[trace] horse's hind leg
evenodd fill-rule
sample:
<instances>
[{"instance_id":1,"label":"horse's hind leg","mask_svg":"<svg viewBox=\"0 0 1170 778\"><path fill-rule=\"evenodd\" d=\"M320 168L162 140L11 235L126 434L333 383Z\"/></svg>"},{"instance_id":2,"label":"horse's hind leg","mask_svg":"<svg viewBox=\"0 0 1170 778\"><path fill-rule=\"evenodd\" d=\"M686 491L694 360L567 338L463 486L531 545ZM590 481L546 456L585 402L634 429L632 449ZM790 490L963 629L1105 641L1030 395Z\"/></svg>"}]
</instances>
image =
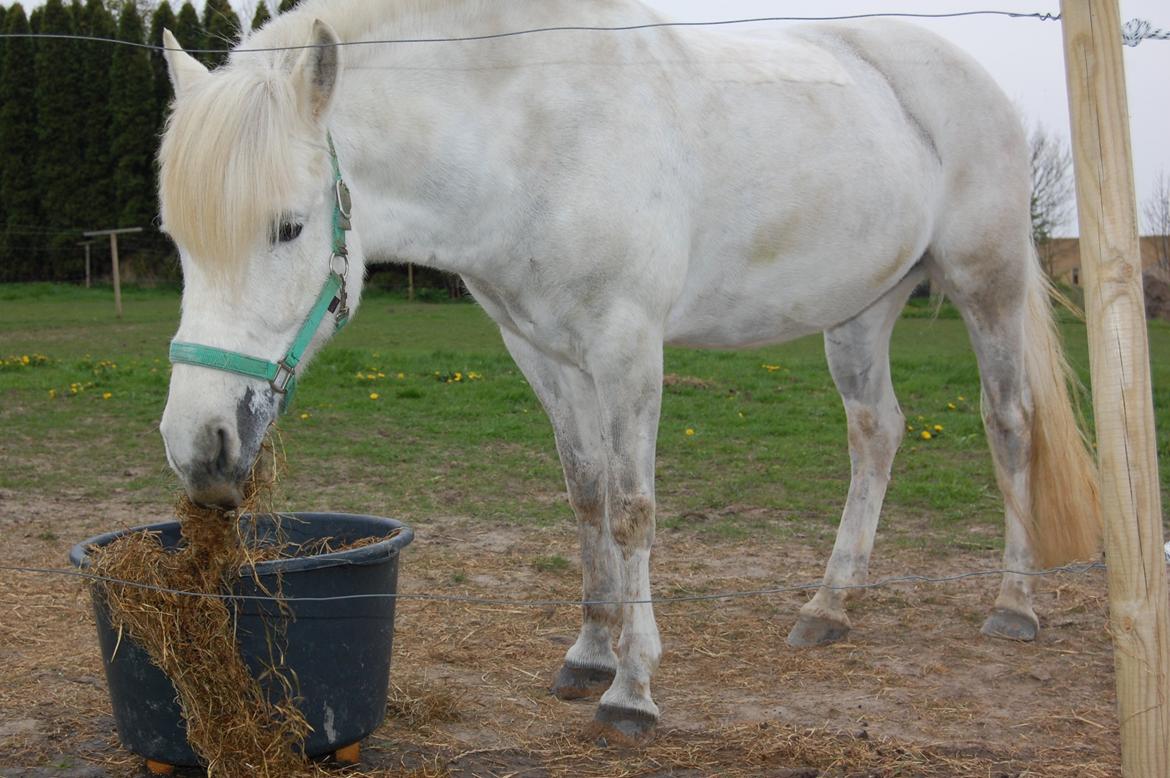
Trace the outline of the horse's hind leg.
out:
<instances>
[{"instance_id":1,"label":"horse's hind leg","mask_svg":"<svg viewBox=\"0 0 1170 778\"><path fill-rule=\"evenodd\" d=\"M596 392L589 377L575 368L560 364L542 354L519 336L502 329L505 344L544 406L553 426L571 505L577 517L583 580L583 596L586 601L614 602L621 599L620 555L605 525L605 457L599 425ZM617 658L612 647L613 637L621 622L621 611L615 603L583 606L583 622L578 638L566 654L563 664L554 677L551 692L563 700L598 696L610 686L616 674Z\"/></svg>"},{"instance_id":2,"label":"horse's hind leg","mask_svg":"<svg viewBox=\"0 0 1170 778\"><path fill-rule=\"evenodd\" d=\"M850 486L833 551L821 587L813 598L802 607L798 621L788 636L788 643L795 647L822 645L842 639L851 628L845 607L848 592L839 588L865 584L871 551L894 456L903 437L905 420L897 402L890 377L889 358L889 337L909 294L924 275L916 270L860 315L824 333L829 368L844 404L847 416L851 471Z\"/></svg>"},{"instance_id":3,"label":"horse's hind leg","mask_svg":"<svg viewBox=\"0 0 1170 778\"><path fill-rule=\"evenodd\" d=\"M1026 274L1024 262L1004 263L993 284L985 287L978 284L953 285L947 291L964 317L980 369L982 396L982 415L994 462L997 481L1005 500L1005 547L1003 561L1005 569L1027 573L1035 569L1036 561L1026 522L1032 504L1030 474L1032 450L1033 400L1024 363ZM1040 625L1032 606L1033 576L1006 572L993 611L981 629L987 636L1028 641L1035 639ZM984 256L996 257L996 251L988 251Z\"/></svg>"}]
</instances>

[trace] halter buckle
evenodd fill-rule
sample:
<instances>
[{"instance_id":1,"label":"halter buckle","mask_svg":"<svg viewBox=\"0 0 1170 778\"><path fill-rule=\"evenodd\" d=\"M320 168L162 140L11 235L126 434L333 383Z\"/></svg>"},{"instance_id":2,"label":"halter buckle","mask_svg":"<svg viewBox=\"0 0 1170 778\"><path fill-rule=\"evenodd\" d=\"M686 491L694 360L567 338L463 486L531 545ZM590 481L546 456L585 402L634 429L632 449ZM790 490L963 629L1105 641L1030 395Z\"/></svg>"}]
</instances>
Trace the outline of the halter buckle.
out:
<instances>
[{"instance_id":1,"label":"halter buckle","mask_svg":"<svg viewBox=\"0 0 1170 778\"><path fill-rule=\"evenodd\" d=\"M339 224L342 230L350 230L352 225L351 222L351 209L352 205L350 192L348 187L344 180L338 178L335 184L335 195L336 205L339 216Z\"/></svg>"},{"instance_id":2,"label":"halter buckle","mask_svg":"<svg viewBox=\"0 0 1170 778\"><path fill-rule=\"evenodd\" d=\"M270 381L270 384L275 392L279 394L285 394L289 383L295 375L295 368L287 364L285 357L276 363L277 369L276 373Z\"/></svg>"}]
</instances>

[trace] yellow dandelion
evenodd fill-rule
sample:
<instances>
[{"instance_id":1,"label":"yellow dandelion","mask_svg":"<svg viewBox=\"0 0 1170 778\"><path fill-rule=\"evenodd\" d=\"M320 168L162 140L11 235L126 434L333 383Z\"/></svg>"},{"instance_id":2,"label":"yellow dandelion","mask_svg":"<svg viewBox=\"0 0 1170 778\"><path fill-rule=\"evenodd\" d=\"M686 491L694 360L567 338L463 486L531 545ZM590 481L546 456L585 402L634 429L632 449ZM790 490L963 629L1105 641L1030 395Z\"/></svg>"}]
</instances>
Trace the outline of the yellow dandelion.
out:
<instances>
[{"instance_id":1,"label":"yellow dandelion","mask_svg":"<svg viewBox=\"0 0 1170 778\"><path fill-rule=\"evenodd\" d=\"M370 373L365 376L366 380L372 381L376 379L376 375L372 373Z\"/></svg>"},{"instance_id":2,"label":"yellow dandelion","mask_svg":"<svg viewBox=\"0 0 1170 778\"><path fill-rule=\"evenodd\" d=\"M307 420L310 418L310 414L306 412L302 412L304 413L301 413L299 418L302 420Z\"/></svg>"},{"instance_id":3,"label":"yellow dandelion","mask_svg":"<svg viewBox=\"0 0 1170 778\"><path fill-rule=\"evenodd\" d=\"M685 431L686 436L691 436L695 435L695 430L692 428L687 428Z\"/></svg>"},{"instance_id":4,"label":"yellow dandelion","mask_svg":"<svg viewBox=\"0 0 1170 778\"><path fill-rule=\"evenodd\" d=\"M108 400L112 398L112 393L108 391L104 392L103 391L102 398L104 400Z\"/></svg>"},{"instance_id":5,"label":"yellow dandelion","mask_svg":"<svg viewBox=\"0 0 1170 778\"><path fill-rule=\"evenodd\" d=\"M933 436L929 431L923 430L920 437L924 440L931 440Z\"/></svg>"},{"instance_id":6,"label":"yellow dandelion","mask_svg":"<svg viewBox=\"0 0 1170 778\"><path fill-rule=\"evenodd\" d=\"M960 395L957 399L962 402L967 400L966 399L965 397Z\"/></svg>"},{"instance_id":7,"label":"yellow dandelion","mask_svg":"<svg viewBox=\"0 0 1170 778\"><path fill-rule=\"evenodd\" d=\"M916 429L913 426L909 425L907 425L907 430L908 432L912 432Z\"/></svg>"},{"instance_id":8,"label":"yellow dandelion","mask_svg":"<svg viewBox=\"0 0 1170 778\"><path fill-rule=\"evenodd\" d=\"M933 430L937 433L941 433L944 429L943 425L938 424L934 425Z\"/></svg>"},{"instance_id":9,"label":"yellow dandelion","mask_svg":"<svg viewBox=\"0 0 1170 778\"><path fill-rule=\"evenodd\" d=\"M23 365L28 365L30 362L30 357L27 355L23 355L20 360Z\"/></svg>"},{"instance_id":10,"label":"yellow dandelion","mask_svg":"<svg viewBox=\"0 0 1170 778\"><path fill-rule=\"evenodd\" d=\"M741 418L745 418L745 416L743 412L738 412L738 417Z\"/></svg>"},{"instance_id":11,"label":"yellow dandelion","mask_svg":"<svg viewBox=\"0 0 1170 778\"><path fill-rule=\"evenodd\" d=\"M374 401L378 400L380 396L378 393L374 392L375 393L370 393L369 398L370 400L374 400Z\"/></svg>"},{"instance_id":12,"label":"yellow dandelion","mask_svg":"<svg viewBox=\"0 0 1170 778\"><path fill-rule=\"evenodd\" d=\"M782 368L780 365L762 364L761 367L769 372L775 372Z\"/></svg>"},{"instance_id":13,"label":"yellow dandelion","mask_svg":"<svg viewBox=\"0 0 1170 778\"><path fill-rule=\"evenodd\" d=\"M378 372L377 375L378 378L385 378L386 376L386 374L382 372Z\"/></svg>"},{"instance_id":14,"label":"yellow dandelion","mask_svg":"<svg viewBox=\"0 0 1170 778\"><path fill-rule=\"evenodd\" d=\"M50 399L55 399L57 395L57 390L52 388L48 390L48 395Z\"/></svg>"},{"instance_id":15,"label":"yellow dandelion","mask_svg":"<svg viewBox=\"0 0 1170 778\"><path fill-rule=\"evenodd\" d=\"M400 380L405 378L405 376L403 372L398 372L396 377Z\"/></svg>"},{"instance_id":16,"label":"yellow dandelion","mask_svg":"<svg viewBox=\"0 0 1170 778\"><path fill-rule=\"evenodd\" d=\"M953 403L948 403L947 408L952 411L957 409L957 406Z\"/></svg>"},{"instance_id":17,"label":"yellow dandelion","mask_svg":"<svg viewBox=\"0 0 1170 778\"><path fill-rule=\"evenodd\" d=\"M454 381L457 382L461 382L463 377L463 376L461 372L456 372L454 375Z\"/></svg>"}]
</instances>

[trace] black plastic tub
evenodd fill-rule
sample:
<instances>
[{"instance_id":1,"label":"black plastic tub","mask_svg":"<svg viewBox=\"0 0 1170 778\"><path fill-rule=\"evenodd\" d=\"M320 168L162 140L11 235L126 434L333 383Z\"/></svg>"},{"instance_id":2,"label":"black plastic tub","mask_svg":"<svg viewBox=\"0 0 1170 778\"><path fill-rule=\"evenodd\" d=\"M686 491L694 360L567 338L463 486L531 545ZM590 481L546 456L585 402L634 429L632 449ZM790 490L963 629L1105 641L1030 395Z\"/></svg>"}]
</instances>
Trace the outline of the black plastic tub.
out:
<instances>
[{"instance_id":1,"label":"black plastic tub","mask_svg":"<svg viewBox=\"0 0 1170 778\"><path fill-rule=\"evenodd\" d=\"M347 514L298 513L282 514L281 527L287 540L298 544L329 536L342 544L399 532L388 540L346 551L262 563L255 568L262 584L273 591L278 572L291 617L282 615L273 600L232 600L238 617L237 635L244 660L257 678L269 658L269 624L284 628L286 636L286 666L295 676L301 709L313 730L304 744L308 756L326 755L360 742L380 725L385 713L394 625L395 598L384 596L396 593L399 553L413 539L412 529L393 519ZM171 765L196 766L200 762L188 744L174 686L139 646L125 635L119 645L98 587L93 588L93 599L99 638L117 729L125 748L150 760ZM179 522L168 522L105 534L75 545L69 559L78 568L88 567L87 548L105 546L121 535L143 530L158 531L166 548L180 544ZM249 572L233 585L233 595L264 596ZM262 516L256 529L259 538L271 534L272 521ZM336 598L358 596L352 599L295 601L299 598Z\"/></svg>"}]
</instances>

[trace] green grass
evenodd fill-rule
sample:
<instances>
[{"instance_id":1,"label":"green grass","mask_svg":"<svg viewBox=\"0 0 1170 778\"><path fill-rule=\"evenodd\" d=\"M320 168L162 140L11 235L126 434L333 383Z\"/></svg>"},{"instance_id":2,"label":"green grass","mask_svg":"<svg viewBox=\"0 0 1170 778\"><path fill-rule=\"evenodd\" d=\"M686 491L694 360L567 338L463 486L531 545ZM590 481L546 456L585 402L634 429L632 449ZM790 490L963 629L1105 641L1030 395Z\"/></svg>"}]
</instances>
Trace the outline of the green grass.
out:
<instances>
[{"instance_id":1,"label":"green grass","mask_svg":"<svg viewBox=\"0 0 1170 778\"><path fill-rule=\"evenodd\" d=\"M544 524L571 521L549 423L488 318L476 306L411 304L377 293L369 295L356 319L319 358L301 384L296 404L280 426L290 466L282 487L290 507L370 512L413 519L436 515L464 515L491 522ZM114 320L109 291L38 285L0 287L0 423L6 432L0 452L0 489L101 500L114 494L142 505L144 521L166 514L174 489L157 429L167 392L166 346L177 324L179 297L175 290L127 290L124 319ZM661 527L736 539L754 536L820 538L833 533L847 487L849 470L844 414L826 368L819 336L775 347L725 352L667 350L666 386L659 440L658 489ZM963 325L947 309L936 319L915 308L894 330L893 373L900 401L913 432L902 446L887 501L886 536L903 545L987 548L999 544L1000 504L978 412L978 377ZM1170 481L1170 327L1160 321L1150 326L1163 493ZM1084 325L1064 322L1070 359L1088 380ZM937 424L945 428L926 442L918 433Z\"/></svg>"}]
</instances>

